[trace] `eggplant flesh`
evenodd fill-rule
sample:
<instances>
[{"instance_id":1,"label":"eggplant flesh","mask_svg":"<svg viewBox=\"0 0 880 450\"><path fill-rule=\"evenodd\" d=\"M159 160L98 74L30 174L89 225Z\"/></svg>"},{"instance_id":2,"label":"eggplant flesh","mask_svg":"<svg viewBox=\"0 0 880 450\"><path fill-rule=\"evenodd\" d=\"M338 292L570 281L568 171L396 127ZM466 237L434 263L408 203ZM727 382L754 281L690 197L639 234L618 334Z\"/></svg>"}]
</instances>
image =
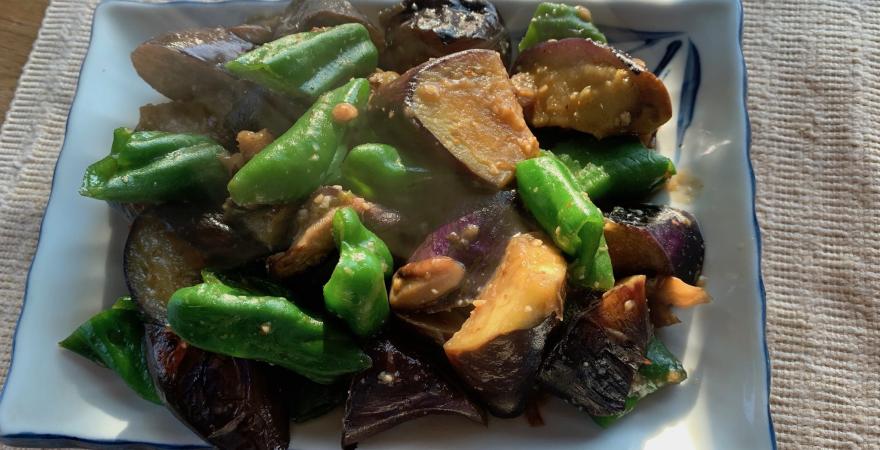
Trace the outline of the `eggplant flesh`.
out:
<instances>
[{"instance_id":1,"label":"eggplant flesh","mask_svg":"<svg viewBox=\"0 0 880 450\"><path fill-rule=\"evenodd\" d=\"M367 29L373 42L381 53L385 45L384 33L370 20L347 0L292 0L280 17L274 31L276 39L291 34L309 31L315 28L330 27L347 23L359 23Z\"/></svg>"},{"instance_id":2,"label":"eggplant flesh","mask_svg":"<svg viewBox=\"0 0 880 450\"><path fill-rule=\"evenodd\" d=\"M351 383L343 421L342 446L352 449L357 443L406 421L433 414L459 415L474 422L485 424L487 419L482 411L455 383L442 367L423 354L413 345L407 345L383 337L367 348L367 353L374 362L371 368L355 376Z\"/></svg>"},{"instance_id":3,"label":"eggplant flesh","mask_svg":"<svg viewBox=\"0 0 880 450\"><path fill-rule=\"evenodd\" d=\"M497 51L506 65L510 64L510 36L498 11L491 2L484 0L429 0L425 1L406 0L380 13L380 21L384 29L387 49L381 61L382 67L401 72L431 59L470 49L487 49Z\"/></svg>"},{"instance_id":4,"label":"eggplant flesh","mask_svg":"<svg viewBox=\"0 0 880 450\"><path fill-rule=\"evenodd\" d=\"M200 271L206 266L206 258L203 253L171 230L159 217L149 213L141 213L133 223L125 246L123 263L126 281L130 294L141 310L148 321L164 325L167 320L166 306L169 298L177 289L201 283Z\"/></svg>"},{"instance_id":5,"label":"eggplant flesh","mask_svg":"<svg viewBox=\"0 0 880 450\"><path fill-rule=\"evenodd\" d=\"M701 272L705 253L705 244L697 220L688 212L667 206L644 204L625 207L617 206L606 214L605 236L615 275L622 276L637 274L664 276L674 276L689 284L696 284Z\"/></svg>"},{"instance_id":6,"label":"eggplant flesh","mask_svg":"<svg viewBox=\"0 0 880 450\"><path fill-rule=\"evenodd\" d=\"M148 365L161 396L168 407L180 420L213 446L223 449L286 450L289 444L290 434L288 414L279 391L271 385L267 371L269 367L257 362L224 356L204 351L187 344L166 327L158 325L147 325Z\"/></svg>"},{"instance_id":7,"label":"eggplant flesh","mask_svg":"<svg viewBox=\"0 0 880 450\"><path fill-rule=\"evenodd\" d=\"M621 281L616 287L606 293L597 304L583 311L568 322L562 338L548 354L542 365L539 377L542 386L548 391L591 415L600 416L616 414L623 411L637 370L643 364L648 342L653 334L649 319L648 308L645 296L645 276L635 276Z\"/></svg>"}]
</instances>

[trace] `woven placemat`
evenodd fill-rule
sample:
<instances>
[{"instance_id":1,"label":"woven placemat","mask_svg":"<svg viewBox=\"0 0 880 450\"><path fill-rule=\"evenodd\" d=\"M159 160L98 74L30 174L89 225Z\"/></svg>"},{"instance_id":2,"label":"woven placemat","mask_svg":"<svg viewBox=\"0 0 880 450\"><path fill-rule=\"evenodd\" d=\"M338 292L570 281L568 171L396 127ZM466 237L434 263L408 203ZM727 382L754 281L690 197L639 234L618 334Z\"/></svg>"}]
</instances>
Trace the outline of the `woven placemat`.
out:
<instances>
[{"instance_id":1,"label":"woven placemat","mask_svg":"<svg viewBox=\"0 0 880 450\"><path fill-rule=\"evenodd\" d=\"M771 406L780 448L880 448L880 241L880 153L880 133L876 126L880 112L880 7L876 1L810 0L746 0L744 46L749 72L749 105L753 130L752 156L757 178L757 204L764 244L763 267L767 293L767 327L773 370ZM53 0L49 8L0 135L0 379L5 379L13 333L20 307L27 270L35 249L39 228L80 67L87 48L95 0Z\"/></svg>"}]
</instances>

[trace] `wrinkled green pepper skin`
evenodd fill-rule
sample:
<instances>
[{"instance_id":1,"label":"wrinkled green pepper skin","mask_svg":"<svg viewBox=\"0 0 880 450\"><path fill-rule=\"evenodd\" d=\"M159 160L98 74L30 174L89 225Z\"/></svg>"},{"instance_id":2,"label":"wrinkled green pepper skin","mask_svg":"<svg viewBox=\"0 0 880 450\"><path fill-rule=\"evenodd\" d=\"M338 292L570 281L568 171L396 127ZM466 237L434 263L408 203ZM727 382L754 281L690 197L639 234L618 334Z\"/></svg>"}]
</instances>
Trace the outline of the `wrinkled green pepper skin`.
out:
<instances>
[{"instance_id":1,"label":"wrinkled green pepper skin","mask_svg":"<svg viewBox=\"0 0 880 450\"><path fill-rule=\"evenodd\" d=\"M539 43L552 39L579 38L591 39L598 42L606 43L607 39L593 23L585 8L557 3L543 3L539 4L526 32L519 45L520 52Z\"/></svg>"},{"instance_id":2,"label":"wrinkled green pepper skin","mask_svg":"<svg viewBox=\"0 0 880 450\"><path fill-rule=\"evenodd\" d=\"M614 274L607 243L603 234L600 239L598 248L593 258L584 259L580 256L573 262L569 265L570 281L576 284L596 291L603 292L613 288L615 281Z\"/></svg>"},{"instance_id":3,"label":"wrinkled green pepper skin","mask_svg":"<svg viewBox=\"0 0 880 450\"><path fill-rule=\"evenodd\" d=\"M618 414L610 416L593 416L594 421L604 428L611 425L634 409L639 400L652 393L670 384L679 384L687 378L687 374L681 363L656 336L649 341L646 358L651 363L642 365L637 373L629 396L626 401L624 411Z\"/></svg>"},{"instance_id":4,"label":"wrinkled green pepper skin","mask_svg":"<svg viewBox=\"0 0 880 450\"><path fill-rule=\"evenodd\" d=\"M283 297L260 294L245 288L225 284L212 273L203 272L204 283L175 291L168 304L168 320L173 331L190 344L208 351L246 359L263 361L289 369L321 384L328 384L345 374L357 372L370 366L371 362L345 332L307 313Z\"/></svg>"},{"instance_id":5,"label":"wrinkled green pepper skin","mask_svg":"<svg viewBox=\"0 0 880 450\"><path fill-rule=\"evenodd\" d=\"M369 95L369 82L365 79L354 79L343 86L325 94L286 132L262 150L242 167L228 184L228 190L234 202L241 205L285 203L302 199L326 182L338 169L342 159L339 153L346 141L346 135L359 120L355 119L345 122L333 120L333 108L342 103L347 103L355 107L363 116Z\"/></svg>"},{"instance_id":6,"label":"wrinkled green pepper skin","mask_svg":"<svg viewBox=\"0 0 880 450\"><path fill-rule=\"evenodd\" d=\"M306 32L289 35L263 45L226 63L225 67L233 74L274 90L312 101L325 92L341 85L353 77L366 77L377 68L378 52L365 26L355 23L348 23L324 30Z\"/></svg>"},{"instance_id":7,"label":"wrinkled green pepper skin","mask_svg":"<svg viewBox=\"0 0 880 450\"><path fill-rule=\"evenodd\" d=\"M589 194L591 199L598 201L611 199L616 200L634 199L644 197L677 172L673 162L664 156L643 146L637 138L627 137L619 137L600 140L584 138L562 142L550 149L571 171L581 188Z\"/></svg>"},{"instance_id":8,"label":"wrinkled green pepper skin","mask_svg":"<svg viewBox=\"0 0 880 450\"><path fill-rule=\"evenodd\" d=\"M427 171L423 169L404 164L397 149L389 145L369 143L356 146L348 154L342 166L343 183L356 194L369 200L375 200L391 196L398 196L426 179Z\"/></svg>"},{"instance_id":9,"label":"wrinkled green pepper skin","mask_svg":"<svg viewBox=\"0 0 880 450\"><path fill-rule=\"evenodd\" d=\"M562 251L571 256L581 259L582 270L586 273L590 271L603 234L604 219L601 212L590 200L589 196L580 189L567 167L555 157L546 153L542 156L517 163L516 174L519 193L525 206Z\"/></svg>"},{"instance_id":10,"label":"wrinkled green pepper skin","mask_svg":"<svg viewBox=\"0 0 880 450\"><path fill-rule=\"evenodd\" d=\"M144 399L157 404L162 404L147 367L143 322L139 318L136 306L129 297L123 297L110 309L97 314L79 327L67 338L59 343L59 345L117 373L129 387Z\"/></svg>"},{"instance_id":11,"label":"wrinkled green pepper skin","mask_svg":"<svg viewBox=\"0 0 880 450\"><path fill-rule=\"evenodd\" d=\"M86 171L80 190L81 195L108 201L146 203L206 197L219 198L225 194L223 187L229 179L228 172L219 159L227 154L224 148L204 136L150 131L133 132L128 129L120 128L115 131L110 155L89 166Z\"/></svg>"},{"instance_id":12,"label":"wrinkled green pepper skin","mask_svg":"<svg viewBox=\"0 0 880 450\"><path fill-rule=\"evenodd\" d=\"M351 208L340 208L333 217L333 235L340 253L339 261L323 290L325 305L328 310L346 322L354 333L362 337L369 336L377 332L389 315L390 308L388 300L385 278L392 274L393 262L390 252L385 243L362 224L356 212Z\"/></svg>"}]
</instances>

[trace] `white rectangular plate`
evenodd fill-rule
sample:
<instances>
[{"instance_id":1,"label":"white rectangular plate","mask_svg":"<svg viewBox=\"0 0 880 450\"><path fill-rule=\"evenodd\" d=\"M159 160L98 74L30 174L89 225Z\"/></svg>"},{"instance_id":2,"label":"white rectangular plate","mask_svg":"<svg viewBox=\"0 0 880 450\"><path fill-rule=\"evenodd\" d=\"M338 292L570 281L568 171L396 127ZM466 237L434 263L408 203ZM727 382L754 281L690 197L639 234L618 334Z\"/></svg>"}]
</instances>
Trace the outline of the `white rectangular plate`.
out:
<instances>
[{"instance_id":1,"label":"white rectangular plate","mask_svg":"<svg viewBox=\"0 0 880 450\"><path fill-rule=\"evenodd\" d=\"M675 116L658 134L658 150L675 159L681 172L700 178L704 185L692 202L671 204L690 210L699 219L706 242L705 274L714 303L681 313L682 324L659 331L674 353L681 356L690 377L682 385L663 390L641 402L633 414L608 430L600 430L588 417L557 401L543 409L546 426L531 429L523 419L493 420L487 429L454 417L429 417L409 422L364 443L360 448L551 449L626 448L763 449L776 447L768 407L769 372L765 346L763 291L759 269L760 243L754 215L754 186L748 154L749 130L744 98L745 72L740 46L742 13L738 2L719 0L598 0L586 2L596 21L614 43L646 61L652 70L665 61L659 73L672 94ZM126 224L103 203L81 197L76 193L86 166L108 153L113 128L137 124L139 105L163 100L135 74L128 56L139 43L164 32L200 26L233 25L254 14L280 10L284 3L231 1L216 3L181 1L156 5L124 0L101 2L95 14L92 39L83 67L27 287L15 340L13 360L0 402L0 441L20 445L43 445L199 447L206 445L163 408L140 400L110 372L58 347L57 342L125 291L121 263ZM293 449L339 449L339 412L293 429ZM522 35L536 5L535 1L495 0L515 39ZM355 3L372 13L393 0L368 0Z\"/></svg>"}]
</instances>

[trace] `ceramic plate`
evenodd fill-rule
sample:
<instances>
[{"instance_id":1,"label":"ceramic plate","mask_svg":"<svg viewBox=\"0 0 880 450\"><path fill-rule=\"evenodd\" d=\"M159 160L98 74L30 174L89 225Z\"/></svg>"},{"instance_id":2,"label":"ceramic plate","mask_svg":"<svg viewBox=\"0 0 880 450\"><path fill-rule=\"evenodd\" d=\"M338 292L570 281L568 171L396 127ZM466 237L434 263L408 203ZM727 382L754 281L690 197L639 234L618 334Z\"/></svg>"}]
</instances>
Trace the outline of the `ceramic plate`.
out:
<instances>
[{"instance_id":1,"label":"ceramic plate","mask_svg":"<svg viewBox=\"0 0 880 450\"><path fill-rule=\"evenodd\" d=\"M613 43L642 59L663 78L673 99L674 117L658 133L658 150L675 160L680 171L703 182L691 200L661 195L656 199L692 211L701 223L706 242L705 274L714 303L681 313L682 324L658 332L673 352L681 357L690 377L682 385L663 390L641 402L633 414L608 430L600 430L588 417L557 401L543 409L546 426L531 429L523 419L492 420L488 430L455 417L431 417L409 422L364 443L360 448L553 449L589 449L593 448L764 449L775 446L768 406L769 371L765 345L763 292L759 269L760 242L754 217L753 180L748 156L749 128L744 100L745 74L740 45L742 12L738 1L598 0L584 3ZM125 292L121 259L127 224L105 204L76 194L86 165L106 155L113 128L137 124L139 105L163 101L133 70L128 55L139 43L161 33L198 26L233 25L254 14L281 10L283 3L234 1L211 3L185 1L157 4L110 0L102 2L96 10L91 43L82 70L26 290L23 309L15 338L13 360L0 402L0 440L16 445L153 446L173 448L204 447L204 443L161 407L139 400L114 374L56 346L58 341ZM292 447L298 449L339 449L339 411L294 429ZM531 1L495 0L515 39L521 37L537 3ZM392 0L369 0L356 3L371 14Z\"/></svg>"}]
</instances>

